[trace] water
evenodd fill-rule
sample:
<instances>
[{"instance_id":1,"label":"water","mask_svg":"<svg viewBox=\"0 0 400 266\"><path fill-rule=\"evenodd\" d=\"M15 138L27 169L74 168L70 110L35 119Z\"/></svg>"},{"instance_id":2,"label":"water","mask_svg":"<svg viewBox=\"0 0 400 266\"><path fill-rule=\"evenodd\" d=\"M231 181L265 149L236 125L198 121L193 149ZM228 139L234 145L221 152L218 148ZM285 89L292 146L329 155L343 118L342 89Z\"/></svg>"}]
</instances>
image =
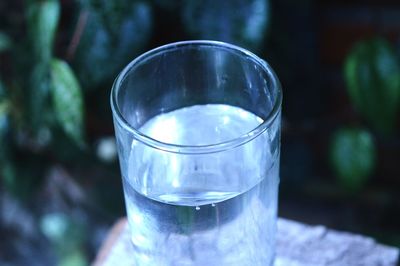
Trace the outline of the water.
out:
<instances>
[{"instance_id":1,"label":"water","mask_svg":"<svg viewBox=\"0 0 400 266\"><path fill-rule=\"evenodd\" d=\"M278 137L276 128L265 132L253 140L235 149L223 152L203 155L186 155L164 152L150 148L133 140L131 154L128 160L127 174L123 179L128 217L132 233L131 237L134 250L132 257L136 264L142 266L184 266L194 265L245 266L271 266L274 255L275 232L279 161ZM154 117L141 127L140 131L162 142L186 145L204 145L227 141L247 133L262 123L262 119L240 108L226 105L211 104L187 107Z\"/></svg>"}]
</instances>

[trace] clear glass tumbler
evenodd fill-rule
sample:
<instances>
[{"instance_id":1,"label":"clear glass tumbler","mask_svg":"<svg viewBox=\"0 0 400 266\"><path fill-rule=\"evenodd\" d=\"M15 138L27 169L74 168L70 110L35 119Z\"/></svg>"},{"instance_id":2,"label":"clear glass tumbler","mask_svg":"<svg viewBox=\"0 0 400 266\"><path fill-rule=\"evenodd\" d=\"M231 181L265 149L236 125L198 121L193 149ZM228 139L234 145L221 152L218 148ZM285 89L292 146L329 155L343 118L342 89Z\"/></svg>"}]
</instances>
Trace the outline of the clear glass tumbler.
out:
<instances>
[{"instance_id":1,"label":"clear glass tumbler","mask_svg":"<svg viewBox=\"0 0 400 266\"><path fill-rule=\"evenodd\" d=\"M186 41L166 45L152 50L136 58L119 74L112 88L111 100L126 207L133 245L132 260L137 266L167 266L194 265L243 266L272 265L274 259L279 175L280 135L280 119L282 95L279 81L269 65L251 52L230 44L212 41Z\"/></svg>"}]
</instances>

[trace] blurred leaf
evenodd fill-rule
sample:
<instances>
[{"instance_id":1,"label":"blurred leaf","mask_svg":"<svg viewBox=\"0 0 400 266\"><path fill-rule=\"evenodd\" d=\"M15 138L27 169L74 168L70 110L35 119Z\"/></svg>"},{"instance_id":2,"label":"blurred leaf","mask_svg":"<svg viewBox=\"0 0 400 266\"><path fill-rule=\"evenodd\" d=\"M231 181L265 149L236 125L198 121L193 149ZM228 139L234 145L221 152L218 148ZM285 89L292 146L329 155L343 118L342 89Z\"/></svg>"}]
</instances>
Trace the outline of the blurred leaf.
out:
<instances>
[{"instance_id":1,"label":"blurred leaf","mask_svg":"<svg viewBox=\"0 0 400 266\"><path fill-rule=\"evenodd\" d=\"M11 40L5 33L1 32L0 33L0 52L2 52L8 49L11 45Z\"/></svg>"},{"instance_id":2,"label":"blurred leaf","mask_svg":"<svg viewBox=\"0 0 400 266\"><path fill-rule=\"evenodd\" d=\"M184 4L182 17L184 25L189 33L196 39L207 39L223 41L242 46L248 49L256 50L260 48L264 40L266 33L269 20L269 0L245 0L223 1L208 0L204 1L190 0L185 0Z\"/></svg>"},{"instance_id":3,"label":"blurred leaf","mask_svg":"<svg viewBox=\"0 0 400 266\"><path fill-rule=\"evenodd\" d=\"M66 62L54 58L51 64L52 90L52 96L55 115L64 131L64 132L80 146L84 144L83 135L84 126L83 121L84 112L83 107L83 98L80 86L72 70Z\"/></svg>"},{"instance_id":4,"label":"blurred leaf","mask_svg":"<svg viewBox=\"0 0 400 266\"><path fill-rule=\"evenodd\" d=\"M17 187L14 167L11 161L10 154L10 143L8 138L10 129L9 122L9 105L5 89L3 84L0 80L0 174L3 179L3 183L6 188L14 194L16 194Z\"/></svg>"},{"instance_id":5,"label":"blurred leaf","mask_svg":"<svg viewBox=\"0 0 400 266\"><path fill-rule=\"evenodd\" d=\"M0 80L0 163L5 160L7 159L8 147L8 142L7 137L9 130L9 105L8 100L6 97L6 92L3 84Z\"/></svg>"},{"instance_id":6,"label":"blurred leaf","mask_svg":"<svg viewBox=\"0 0 400 266\"><path fill-rule=\"evenodd\" d=\"M61 266L84 266L89 265L84 255L84 252L78 248L77 247L74 251L64 256L61 260L59 264Z\"/></svg>"},{"instance_id":7,"label":"blurred leaf","mask_svg":"<svg viewBox=\"0 0 400 266\"><path fill-rule=\"evenodd\" d=\"M85 89L99 85L104 82L113 80L121 69L138 54L147 42L150 36L152 21L152 14L150 6L147 2L122 0L110 1L81 1L81 11L85 19L82 19L80 25L78 22L77 27L84 27L74 58L74 67L82 84Z\"/></svg>"},{"instance_id":8,"label":"blurred leaf","mask_svg":"<svg viewBox=\"0 0 400 266\"><path fill-rule=\"evenodd\" d=\"M8 137L10 128L9 127L8 102L4 99L1 99L1 95L0 97L0 169L3 162L4 163L8 163L9 159L9 141Z\"/></svg>"},{"instance_id":9,"label":"blurred leaf","mask_svg":"<svg viewBox=\"0 0 400 266\"><path fill-rule=\"evenodd\" d=\"M60 259L59 265L74 266L83 265L87 265L86 259L80 247L81 247L86 237L84 228L80 225L72 220L70 216L60 212L56 212L43 215L40 222L40 228L43 234L51 241L57 252Z\"/></svg>"},{"instance_id":10,"label":"blurred leaf","mask_svg":"<svg viewBox=\"0 0 400 266\"><path fill-rule=\"evenodd\" d=\"M35 59L41 62L49 62L51 58L53 42L59 19L60 11L60 5L58 0L43 0L41 1L32 1L28 9L27 18L30 36L31 36L31 40L35 57Z\"/></svg>"},{"instance_id":11,"label":"blurred leaf","mask_svg":"<svg viewBox=\"0 0 400 266\"><path fill-rule=\"evenodd\" d=\"M20 200L29 200L40 184L44 175L45 167L47 167L43 163L43 159L38 156L33 156L33 154L23 155L11 149L8 138L8 146L2 146L2 152L7 149L6 157L1 158L0 163L0 174L3 179L3 184L7 190Z\"/></svg>"},{"instance_id":12,"label":"blurred leaf","mask_svg":"<svg viewBox=\"0 0 400 266\"><path fill-rule=\"evenodd\" d=\"M51 113L49 109L50 95L50 69L48 64L43 63L39 63L34 66L31 77L30 84L30 94L29 101L30 105L29 112L29 116L32 128L37 131L45 126L48 121L48 117Z\"/></svg>"},{"instance_id":13,"label":"blurred leaf","mask_svg":"<svg viewBox=\"0 0 400 266\"><path fill-rule=\"evenodd\" d=\"M346 188L350 190L358 190L365 184L372 172L375 166L375 146L371 135L366 131L359 129L341 129L333 136L330 153L331 163L341 184Z\"/></svg>"},{"instance_id":14,"label":"blurred leaf","mask_svg":"<svg viewBox=\"0 0 400 266\"><path fill-rule=\"evenodd\" d=\"M392 131L396 121L396 114L398 110L400 101L400 67L394 52L392 48L388 42L379 38L361 42L355 45L351 52L347 57L344 69L348 92L355 107L375 129L388 134Z\"/></svg>"},{"instance_id":15,"label":"blurred leaf","mask_svg":"<svg viewBox=\"0 0 400 266\"><path fill-rule=\"evenodd\" d=\"M27 13L27 18L31 44L33 49L33 56L34 64L29 81L28 110L27 116L30 126L33 130L35 146L40 147L46 146L50 138L41 138L41 132L48 132L52 113L50 110L50 60L52 56L52 49L55 35L59 19L60 7L58 0L41 0L39 1L30 1Z\"/></svg>"},{"instance_id":16,"label":"blurred leaf","mask_svg":"<svg viewBox=\"0 0 400 266\"><path fill-rule=\"evenodd\" d=\"M15 170L10 157L10 148L8 134L9 136L9 118L8 118L6 102L1 100L1 95L0 98L0 175L2 178L3 184L7 190L12 192L14 195L17 194L17 190L18 185L16 182Z\"/></svg>"},{"instance_id":17,"label":"blurred leaf","mask_svg":"<svg viewBox=\"0 0 400 266\"><path fill-rule=\"evenodd\" d=\"M4 160L4 161L0 163L1 169L1 174L3 178L3 184L6 189L14 196L18 196L19 187L17 186L19 185L16 178L16 173L15 168L11 161L7 160Z\"/></svg>"}]
</instances>

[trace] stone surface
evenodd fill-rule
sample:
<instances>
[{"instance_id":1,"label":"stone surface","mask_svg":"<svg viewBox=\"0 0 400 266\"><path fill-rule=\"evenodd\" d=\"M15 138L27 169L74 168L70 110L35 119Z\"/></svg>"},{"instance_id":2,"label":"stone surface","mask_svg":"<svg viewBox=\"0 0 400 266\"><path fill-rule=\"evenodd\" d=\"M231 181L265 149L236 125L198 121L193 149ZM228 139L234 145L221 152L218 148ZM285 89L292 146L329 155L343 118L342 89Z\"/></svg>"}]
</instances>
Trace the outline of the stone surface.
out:
<instances>
[{"instance_id":1,"label":"stone surface","mask_svg":"<svg viewBox=\"0 0 400 266\"><path fill-rule=\"evenodd\" d=\"M344 232L330 230L323 226L311 226L284 219L279 219L278 224L277 247L277 257L274 266L396 266L399 258L399 249L392 247L382 245L377 243L371 238ZM122 219L116 223L102 247L93 265L98 266L112 266L116 265L125 266L136 266L131 260L129 255L132 251L129 236L129 230L127 224L126 219Z\"/></svg>"}]
</instances>

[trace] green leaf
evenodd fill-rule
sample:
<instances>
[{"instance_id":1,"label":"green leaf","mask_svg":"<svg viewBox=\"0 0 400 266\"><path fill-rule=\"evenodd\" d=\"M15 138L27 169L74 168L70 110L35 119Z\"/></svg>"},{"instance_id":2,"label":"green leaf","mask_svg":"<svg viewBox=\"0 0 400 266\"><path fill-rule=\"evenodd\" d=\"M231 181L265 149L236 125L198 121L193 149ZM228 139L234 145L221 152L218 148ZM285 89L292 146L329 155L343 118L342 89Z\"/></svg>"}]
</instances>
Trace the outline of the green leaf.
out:
<instances>
[{"instance_id":1,"label":"green leaf","mask_svg":"<svg viewBox=\"0 0 400 266\"><path fill-rule=\"evenodd\" d=\"M84 142L83 137L83 126L84 128L83 119L84 114L83 105L83 98L80 86L72 70L66 62L54 58L51 63L52 90L51 90L54 109L56 117L58 120L65 133L80 146L82 146Z\"/></svg>"},{"instance_id":2,"label":"green leaf","mask_svg":"<svg viewBox=\"0 0 400 266\"><path fill-rule=\"evenodd\" d=\"M355 191L360 189L366 182L373 171L375 166L375 146L371 135L367 131L359 129L342 129L335 133L332 139L330 154L331 163L341 185L350 190Z\"/></svg>"},{"instance_id":3,"label":"green leaf","mask_svg":"<svg viewBox=\"0 0 400 266\"><path fill-rule=\"evenodd\" d=\"M30 78L27 83L29 89L25 98L27 105L25 117L29 128L30 141L37 151L46 147L50 143L52 136L50 128L55 124L54 112L51 103L51 98L50 91L51 87L50 66L49 62L46 63L38 61L33 67Z\"/></svg>"},{"instance_id":4,"label":"green leaf","mask_svg":"<svg viewBox=\"0 0 400 266\"><path fill-rule=\"evenodd\" d=\"M94 0L90 1L81 1L81 12L82 14L80 23L78 22L76 28L83 27L83 31L73 60L73 65L84 89L92 88L107 82L111 82L127 63L140 53L149 39L152 25L152 11L150 6L147 2L141 1L131 1L123 0L105 1Z\"/></svg>"},{"instance_id":5,"label":"green leaf","mask_svg":"<svg viewBox=\"0 0 400 266\"><path fill-rule=\"evenodd\" d=\"M2 52L10 48L12 41L11 43L11 39L5 34L6 33L0 32L0 52Z\"/></svg>"},{"instance_id":6,"label":"green leaf","mask_svg":"<svg viewBox=\"0 0 400 266\"><path fill-rule=\"evenodd\" d=\"M361 42L356 44L346 59L344 69L345 79L349 95L355 107L376 130L385 133L391 133L395 125L397 112L399 108L400 100L400 67L395 54L390 44L386 41L380 38Z\"/></svg>"},{"instance_id":7,"label":"green leaf","mask_svg":"<svg viewBox=\"0 0 400 266\"><path fill-rule=\"evenodd\" d=\"M59 19L60 13L60 5L58 0L43 0L41 1L32 1L28 9L27 19L28 23L28 29L29 31L35 59L41 62L48 62L51 60L52 50L55 35Z\"/></svg>"},{"instance_id":8,"label":"green leaf","mask_svg":"<svg viewBox=\"0 0 400 266\"><path fill-rule=\"evenodd\" d=\"M51 114L49 106L50 100L50 65L43 63L39 63L34 66L31 76L30 83L31 87L29 93L30 93L29 102L29 115L30 119L31 127L36 131L45 126L49 119L48 118L49 114Z\"/></svg>"},{"instance_id":9,"label":"green leaf","mask_svg":"<svg viewBox=\"0 0 400 266\"><path fill-rule=\"evenodd\" d=\"M239 45L249 49L255 50L260 49L264 40L266 33L270 15L269 1L265 0L245 0L223 1L208 0L204 1L190 0L185 0L182 12L182 17L184 26L190 35L197 39L209 39L223 41Z\"/></svg>"},{"instance_id":10,"label":"green leaf","mask_svg":"<svg viewBox=\"0 0 400 266\"><path fill-rule=\"evenodd\" d=\"M60 14L60 5L58 0L38 0L34 1L30 1L27 14L29 32L34 55L33 60L35 63L32 70L29 82L30 87L28 100L29 108L28 114L30 125L34 132L35 138L39 139L40 132L48 131L52 121L52 114L50 106L50 62L52 55L52 48Z\"/></svg>"}]
</instances>

